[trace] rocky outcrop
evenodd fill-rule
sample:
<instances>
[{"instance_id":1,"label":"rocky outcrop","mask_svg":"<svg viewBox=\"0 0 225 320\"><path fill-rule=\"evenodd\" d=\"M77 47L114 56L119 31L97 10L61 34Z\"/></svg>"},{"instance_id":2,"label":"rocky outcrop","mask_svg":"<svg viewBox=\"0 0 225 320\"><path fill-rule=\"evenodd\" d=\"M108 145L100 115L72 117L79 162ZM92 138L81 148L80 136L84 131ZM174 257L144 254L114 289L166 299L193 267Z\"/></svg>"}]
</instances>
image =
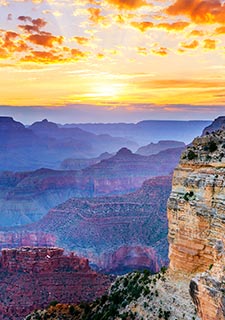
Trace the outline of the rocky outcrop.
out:
<instances>
[{"instance_id":1,"label":"rocky outcrop","mask_svg":"<svg viewBox=\"0 0 225 320\"><path fill-rule=\"evenodd\" d=\"M138 154L148 156L150 155L159 153L160 151L177 148L184 148L185 146L184 142L169 140L162 140L156 143L151 143L145 146L139 148L136 152Z\"/></svg>"},{"instance_id":2,"label":"rocky outcrop","mask_svg":"<svg viewBox=\"0 0 225 320\"><path fill-rule=\"evenodd\" d=\"M199 314L203 320L208 320L225 319L224 278L225 274L224 267L225 258L224 251L225 209L225 132L221 130L195 139L193 142L182 155L181 160L174 173L172 191L168 203L169 235L168 235L170 247L169 251L170 263L170 268L174 273L179 272L190 273L196 275L192 280L190 286L190 293L197 307ZM197 275L199 272L204 272L203 274Z\"/></svg>"},{"instance_id":3,"label":"rocky outcrop","mask_svg":"<svg viewBox=\"0 0 225 320\"><path fill-rule=\"evenodd\" d=\"M0 249L6 247L17 247L22 245L43 246L58 246L75 251L89 259L90 263L100 269L110 273L122 273L139 268L148 268L155 272L159 270L161 266L168 264L167 220L166 213L166 203L171 190L171 176L165 176L147 180L140 189L135 192L124 195L108 197L82 198L72 198L51 210L40 221L23 227L0 228Z\"/></svg>"},{"instance_id":4,"label":"rocky outcrop","mask_svg":"<svg viewBox=\"0 0 225 320\"><path fill-rule=\"evenodd\" d=\"M107 295L89 305L65 305L59 304L54 307L50 307L44 310L37 310L24 319L29 320L43 320L48 319L57 320L61 319L68 320L82 320L86 319L91 320L115 320L119 319L132 320L182 320L199 320L194 306L188 292L188 288L187 279L176 279L176 283L165 271L152 275L146 270L137 272L129 273L121 277L117 277L116 281L112 285Z\"/></svg>"},{"instance_id":5,"label":"rocky outcrop","mask_svg":"<svg viewBox=\"0 0 225 320\"><path fill-rule=\"evenodd\" d=\"M23 247L19 249L8 249L2 250L2 254L0 258L0 289L1 293L0 300L0 313L1 319L14 320L21 319L34 309L46 307L51 301L59 301L65 303L77 303L83 301L91 301L105 293L110 284L110 279L106 276L98 274L90 269L87 259L81 258L72 253L69 255L65 255L63 249L55 248L43 248L37 247L35 248Z\"/></svg>"},{"instance_id":6,"label":"rocky outcrop","mask_svg":"<svg viewBox=\"0 0 225 320\"><path fill-rule=\"evenodd\" d=\"M171 188L171 177L158 177L146 181L140 189L133 193L114 197L84 198L83 199L73 198L53 209L42 219L33 225L31 230L41 230L56 237L58 245L79 252L80 255L88 257L90 262L106 272L120 273L143 267L148 268L155 272L159 270L161 266L168 263L168 257L166 206L167 201Z\"/></svg>"},{"instance_id":7,"label":"rocky outcrop","mask_svg":"<svg viewBox=\"0 0 225 320\"><path fill-rule=\"evenodd\" d=\"M204 129L202 134L203 136L218 130L224 130L225 128L225 116L221 116L217 118L211 123L211 124Z\"/></svg>"},{"instance_id":8,"label":"rocky outcrop","mask_svg":"<svg viewBox=\"0 0 225 320\"><path fill-rule=\"evenodd\" d=\"M213 263L205 273L197 275L191 280L190 287L190 293L193 300L197 308L199 314L202 320L225 320L225 269L224 271L225 263L225 241L224 237L223 240L217 242L215 249L215 254Z\"/></svg>"}]
</instances>

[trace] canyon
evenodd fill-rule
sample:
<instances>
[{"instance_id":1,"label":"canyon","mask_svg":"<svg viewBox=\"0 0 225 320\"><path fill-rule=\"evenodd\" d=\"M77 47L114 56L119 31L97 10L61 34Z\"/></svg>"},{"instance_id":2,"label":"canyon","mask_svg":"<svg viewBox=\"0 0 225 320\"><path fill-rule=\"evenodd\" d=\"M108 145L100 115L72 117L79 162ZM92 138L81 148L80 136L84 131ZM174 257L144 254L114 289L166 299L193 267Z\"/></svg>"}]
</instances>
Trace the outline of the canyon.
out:
<instances>
[{"instance_id":1,"label":"canyon","mask_svg":"<svg viewBox=\"0 0 225 320\"><path fill-rule=\"evenodd\" d=\"M58 125L45 119L28 127L10 117L0 117L0 171L27 171L34 170L45 167L53 169L59 169L61 162L66 158L86 158L97 157L102 153L107 151L113 153L122 147L127 147L133 150L138 149L138 144L122 137L113 137L107 134L97 135L83 130L79 128L59 128Z\"/></svg>"},{"instance_id":2,"label":"canyon","mask_svg":"<svg viewBox=\"0 0 225 320\"><path fill-rule=\"evenodd\" d=\"M44 308L54 301L60 301L66 303L77 303L83 301L90 301L104 294L110 286L111 281L109 277L97 273L91 269L87 259L79 257L72 253L65 255L63 249L57 248L23 247L19 249L3 249L0 259L0 289L1 293L0 300L0 315L1 319L14 320L18 320L22 319L33 310L39 308Z\"/></svg>"},{"instance_id":3,"label":"canyon","mask_svg":"<svg viewBox=\"0 0 225 320\"><path fill-rule=\"evenodd\" d=\"M76 310L81 309L76 304L83 299L89 301L96 297L89 292L67 293L64 288L70 284L72 291L76 291L71 282L71 274L84 289L91 283L90 289L98 292L97 297L107 292L111 278L99 274L96 270L120 275L136 269L148 269L155 273L169 263L169 270L151 276L146 272L129 274L118 278L109 291L105 301L100 300L88 306L91 315L90 319L95 319L96 305L100 313L109 309L125 319L156 319L163 316L167 319L180 319L225 320L225 271L225 241L224 234L225 212L224 208L225 196L225 130L214 131L218 126L223 129L224 119L220 117L186 148L167 149L150 156L142 156L122 147L115 155L97 162L79 171L65 171L41 169L36 172L1 172L1 196L4 201L33 199L38 196L48 204L50 199L54 199L53 194L61 200L55 207L54 202L50 203L44 214L37 215L37 221L25 218L29 224L18 226L2 226L0 230L0 248L17 246L21 249L3 249L0 261L0 276L2 280L2 300L0 304L0 311L7 320L15 314L20 317L36 308L44 308L51 302L48 292L54 292L54 299L67 304L64 309L69 310L71 302ZM44 319L44 314L49 311L53 316L56 309L49 309L35 313L26 319ZM180 161L174 171L171 190L171 176L159 176L160 172L170 173L181 153ZM124 295L127 284L135 296L129 302ZM146 168L157 176L144 182ZM52 247L62 247L75 253L68 256L63 253L63 249ZM38 291L36 284L41 288L42 296L41 300L35 295ZM35 306L24 301L28 296L35 301ZM66 187L74 192L61 197ZM70 315L64 319L84 319ZM112 301L116 302L117 311L112 307ZM117 296L127 304L119 304ZM28 280L32 285L32 291L27 284ZM81 183L83 188L73 188ZM37 248L25 248L28 244ZM140 295L135 291L138 287L141 291ZM7 286L13 294L8 295ZM16 283L15 289L9 283ZM84 174L87 179L83 184ZM91 181L95 179L94 188ZM48 285L44 288L44 280ZM83 255L87 258L77 258ZM21 288L26 294L21 294Z\"/></svg>"},{"instance_id":4,"label":"canyon","mask_svg":"<svg viewBox=\"0 0 225 320\"><path fill-rule=\"evenodd\" d=\"M224 234L225 212L224 208L225 196L225 159L224 152L225 130L219 130L195 139L182 154L179 164L174 171L172 189L167 205L168 223L169 257L170 262L168 271L163 270L160 274L149 276L139 273L132 273L116 280L109 291L108 296L103 305L96 303L89 313L89 319L95 319L96 313L103 315L110 314L109 319L130 319L156 319L161 318L174 320L179 319L225 320L225 243ZM66 316L66 319L83 319L79 312L77 317ZM32 320L37 320L40 313L30 315ZM126 290L127 285L133 293L133 297ZM51 314L51 310L45 310L48 314ZM137 292L131 288L139 288ZM116 302L116 308L111 307Z\"/></svg>"},{"instance_id":5,"label":"canyon","mask_svg":"<svg viewBox=\"0 0 225 320\"><path fill-rule=\"evenodd\" d=\"M117 196L89 198L72 198L52 209L40 220L30 225L0 229L0 248L8 247L10 248L28 244L36 246L43 245L59 246L76 252L81 256L88 257L90 263L98 269L111 273L122 273L139 268L149 268L154 272L160 270L161 266L168 264L167 222L166 213L166 204L171 188L171 176L164 176L150 179L143 183L142 187L133 193Z\"/></svg>"},{"instance_id":6,"label":"canyon","mask_svg":"<svg viewBox=\"0 0 225 320\"><path fill-rule=\"evenodd\" d=\"M123 194L137 190L145 180L155 176L171 174L177 163L183 148L170 149L148 157L135 154L126 148L122 148L113 156L87 168L79 171L73 170L54 170L44 168L29 172L4 172L0 173L0 208L1 214L0 219L0 223L2 227L30 224L42 218L50 209L72 197L91 197L104 196L118 194Z\"/></svg>"},{"instance_id":7,"label":"canyon","mask_svg":"<svg viewBox=\"0 0 225 320\"><path fill-rule=\"evenodd\" d=\"M70 128L77 127L83 130L97 134L108 134L115 137L121 136L136 142L140 145L146 145L152 142L157 142L160 140L173 140L182 141L186 143L190 143L194 138L200 134L205 127L211 124L211 121L184 121L162 120L145 120L135 123L76 123L66 124L62 126L65 128Z\"/></svg>"},{"instance_id":8,"label":"canyon","mask_svg":"<svg viewBox=\"0 0 225 320\"><path fill-rule=\"evenodd\" d=\"M136 152L138 154L147 156L158 153L165 150L179 148L185 148L185 146L184 142L169 140L161 140L156 143L151 143L145 146L140 147Z\"/></svg>"}]
</instances>

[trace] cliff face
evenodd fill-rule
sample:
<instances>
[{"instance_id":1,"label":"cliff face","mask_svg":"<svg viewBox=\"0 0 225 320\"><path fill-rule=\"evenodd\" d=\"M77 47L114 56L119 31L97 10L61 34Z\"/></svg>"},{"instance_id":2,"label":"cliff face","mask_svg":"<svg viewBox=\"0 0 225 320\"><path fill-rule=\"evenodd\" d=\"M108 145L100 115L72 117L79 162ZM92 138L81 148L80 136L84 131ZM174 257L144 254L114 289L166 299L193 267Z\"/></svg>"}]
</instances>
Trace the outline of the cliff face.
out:
<instances>
[{"instance_id":1,"label":"cliff face","mask_svg":"<svg viewBox=\"0 0 225 320\"><path fill-rule=\"evenodd\" d=\"M72 253L69 255L64 255L63 249L55 248L43 248L37 247L35 248L23 247L19 249L12 249L2 250L2 255L0 258L0 319L15 320L23 319L27 314L35 309L45 307L51 302L56 300L65 303L75 303L83 301L91 301L105 293L110 284L110 279L106 276L98 274L89 268L88 260L84 258L80 258Z\"/></svg>"},{"instance_id":2,"label":"cliff face","mask_svg":"<svg viewBox=\"0 0 225 320\"><path fill-rule=\"evenodd\" d=\"M147 180L140 189L135 192L125 195L109 197L81 198L72 198L53 209L39 221L30 225L12 228L0 228L0 248L13 248L23 246L59 246L76 252L88 258L90 262L106 272L120 273L125 272L139 268L148 268L155 272L159 270L161 266L168 264L168 252L166 206L167 200L171 190L171 176L165 176Z\"/></svg>"},{"instance_id":3,"label":"cliff face","mask_svg":"<svg viewBox=\"0 0 225 320\"><path fill-rule=\"evenodd\" d=\"M224 242L225 220L225 131L218 131L200 138L196 138L191 146L182 154L180 162L174 173L172 192L168 201L169 238L170 250L169 248L170 268L175 274L178 271L195 274L202 271L206 272L197 276L191 281L190 288L190 292L198 310L200 316L205 320L225 319L224 276Z\"/></svg>"}]
</instances>

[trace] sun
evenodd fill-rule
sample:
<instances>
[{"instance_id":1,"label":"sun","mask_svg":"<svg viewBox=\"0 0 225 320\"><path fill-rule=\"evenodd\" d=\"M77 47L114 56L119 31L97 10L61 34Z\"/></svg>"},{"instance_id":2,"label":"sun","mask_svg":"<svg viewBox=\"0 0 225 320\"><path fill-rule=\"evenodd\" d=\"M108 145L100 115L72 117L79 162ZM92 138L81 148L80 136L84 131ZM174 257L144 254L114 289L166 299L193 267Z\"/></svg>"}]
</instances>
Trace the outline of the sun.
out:
<instances>
[{"instance_id":1,"label":"sun","mask_svg":"<svg viewBox=\"0 0 225 320\"><path fill-rule=\"evenodd\" d=\"M110 82L96 81L95 83L90 85L88 92L82 94L82 101L90 102L94 102L105 101L103 102L110 101L117 101L121 100L124 94L125 88L125 84L121 83Z\"/></svg>"},{"instance_id":2,"label":"sun","mask_svg":"<svg viewBox=\"0 0 225 320\"><path fill-rule=\"evenodd\" d=\"M109 84L111 85L106 84L105 86L104 84L102 85L98 88L97 89L97 93L99 96L106 97L117 97L119 95L120 91L120 89L118 85L114 84Z\"/></svg>"}]
</instances>

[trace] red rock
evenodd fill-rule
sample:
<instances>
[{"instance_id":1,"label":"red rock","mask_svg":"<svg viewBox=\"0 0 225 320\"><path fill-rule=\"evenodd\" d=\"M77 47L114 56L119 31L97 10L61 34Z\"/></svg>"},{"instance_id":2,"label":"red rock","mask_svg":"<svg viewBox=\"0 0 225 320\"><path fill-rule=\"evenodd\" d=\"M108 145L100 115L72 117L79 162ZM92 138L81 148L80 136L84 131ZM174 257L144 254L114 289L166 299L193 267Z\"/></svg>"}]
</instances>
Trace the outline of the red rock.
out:
<instances>
[{"instance_id":1,"label":"red rock","mask_svg":"<svg viewBox=\"0 0 225 320\"><path fill-rule=\"evenodd\" d=\"M83 301L90 301L104 294L110 285L110 281L109 277L97 273L91 270L87 259L78 257L73 252L69 255L65 255L63 249L57 248L23 247L19 249L6 249L2 250L2 255L0 259L0 319L16 320L21 319L35 309L46 307L51 301L55 300L64 303L77 303Z\"/></svg>"}]
</instances>

